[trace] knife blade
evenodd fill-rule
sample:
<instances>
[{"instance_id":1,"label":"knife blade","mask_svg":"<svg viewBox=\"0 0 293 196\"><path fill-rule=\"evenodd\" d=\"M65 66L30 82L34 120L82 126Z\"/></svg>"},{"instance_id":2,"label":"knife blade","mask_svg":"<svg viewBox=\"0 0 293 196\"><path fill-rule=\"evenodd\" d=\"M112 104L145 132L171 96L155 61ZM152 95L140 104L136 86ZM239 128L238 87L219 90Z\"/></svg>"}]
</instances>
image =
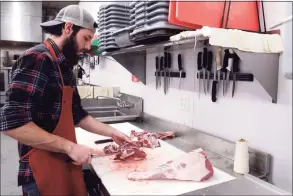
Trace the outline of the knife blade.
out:
<instances>
[{"instance_id":1,"label":"knife blade","mask_svg":"<svg viewBox=\"0 0 293 196\"><path fill-rule=\"evenodd\" d=\"M158 81L159 77L158 74L160 69L159 64L159 58L157 55L155 59L156 73L156 89L158 89L159 83L158 84L159 79Z\"/></svg>"},{"instance_id":2,"label":"knife blade","mask_svg":"<svg viewBox=\"0 0 293 196\"><path fill-rule=\"evenodd\" d=\"M181 89L181 81L183 68L182 65L182 59L181 54L178 54L178 67L180 76L179 85L179 89Z\"/></svg>"}]
</instances>

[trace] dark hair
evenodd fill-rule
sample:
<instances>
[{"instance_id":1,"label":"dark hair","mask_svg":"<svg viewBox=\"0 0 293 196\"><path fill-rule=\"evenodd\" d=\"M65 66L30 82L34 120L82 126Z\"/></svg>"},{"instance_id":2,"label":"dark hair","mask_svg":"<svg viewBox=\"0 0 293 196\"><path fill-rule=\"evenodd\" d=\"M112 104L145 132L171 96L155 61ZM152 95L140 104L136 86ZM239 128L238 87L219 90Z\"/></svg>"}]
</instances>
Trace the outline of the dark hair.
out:
<instances>
[{"instance_id":1,"label":"dark hair","mask_svg":"<svg viewBox=\"0 0 293 196\"><path fill-rule=\"evenodd\" d=\"M56 36L61 36L62 34L62 30L64 29L65 23L66 22L53 26L47 27L43 27L44 30L49 33ZM82 27L74 25L72 26L73 30L73 34L71 35L75 36L80 29L82 29Z\"/></svg>"}]
</instances>

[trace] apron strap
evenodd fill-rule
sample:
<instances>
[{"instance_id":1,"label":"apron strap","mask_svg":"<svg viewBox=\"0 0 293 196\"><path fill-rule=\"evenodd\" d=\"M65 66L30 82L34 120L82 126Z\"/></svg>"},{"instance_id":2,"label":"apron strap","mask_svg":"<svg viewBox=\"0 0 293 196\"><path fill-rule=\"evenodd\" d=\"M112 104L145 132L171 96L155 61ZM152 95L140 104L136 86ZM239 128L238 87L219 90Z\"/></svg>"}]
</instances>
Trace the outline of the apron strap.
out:
<instances>
[{"instance_id":1,"label":"apron strap","mask_svg":"<svg viewBox=\"0 0 293 196\"><path fill-rule=\"evenodd\" d=\"M60 67L57 61L57 57L55 52L48 40L44 40L46 41L44 42L47 47L49 50L53 58L53 59L57 65L59 72L61 78L62 86L64 86L64 83L62 73L60 69Z\"/></svg>"}]
</instances>

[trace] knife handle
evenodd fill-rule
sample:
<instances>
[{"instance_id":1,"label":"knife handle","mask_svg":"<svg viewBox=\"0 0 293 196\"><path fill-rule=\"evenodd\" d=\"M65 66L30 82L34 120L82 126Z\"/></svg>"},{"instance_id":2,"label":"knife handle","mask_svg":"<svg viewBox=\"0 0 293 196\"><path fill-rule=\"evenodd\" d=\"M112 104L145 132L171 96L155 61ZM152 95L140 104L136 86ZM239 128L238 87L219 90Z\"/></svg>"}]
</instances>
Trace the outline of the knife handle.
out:
<instances>
[{"instance_id":1,"label":"knife handle","mask_svg":"<svg viewBox=\"0 0 293 196\"><path fill-rule=\"evenodd\" d=\"M198 70L201 70L202 68L202 52L198 52L197 61L197 66Z\"/></svg>"},{"instance_id":2,"label":"knife handle","mask_svg":"<svg viewBox=\"0 0 293 196\"><path fill-rule=\"evenodd\" d=\"M208 53L208 57L207 61L208 59L207 64L207 70L210 71L211 71L213 60L213 53L214 52L210 51Z\"/></svg>"},{"instance_id":3,"label":"knife handle","mask_svg":"<svg viewBox=\"0 0 293 196\"><path fill-rule=\"evenodd\" d=\"M168 68L168 53L166 52L164 52L164 68Z\"/></svg>"},{"instance_id":4,"label":"knife handle","mask_svg":"<svg viewBox=\"0 0 293 196\"><path fill-rule=\"evenodd\" d=\"M235 73L240 72L239 64L240 60L240 59L236 53L235 53L233 57L233 62L232 71Z\"/></svg>"},{"instance_id":5,"label":"knife handle","mask_svg":"<svg viewBox=\"0 0 293 196\"><path fill-rule=\"evenodd\" d=\"M178 67L179 71L182 71L183 67L182 66L182 59L181 54L178 54Z\"/></svg>"},{"instance_id":6,"label":"knife handle","mask_svg":"<svg viewBox=\"0 0 293 196\"><path fill-rule=\"evenodd\" d=\"M217 92L218 81L214 80L212 84L212 95L211 93L212 98L211 96L212 102L216 102L217 98L216 96Z\"/></svg>"},{"instance_id":7,"label":"knife handle","mask_svg":"<svg viewBox=\"0 0 293 196\"><path fill-rule=\"evenodd\" d=\"M161 56L160 61L160 70L163 71L164 69L164 58L165 57Z\"/></svg>"},{"instance_id":8,"label":"knife handle","mask_svg":"<svg viewBox=\"0 0 293 196\"><path fill-rule=\"evenodd\" d=\"M224 52L224 56L222 70L224 72L226 72L226 68L228 67L228 61L230 57L230 54L229 49L225 49Z\"/></svg>"},{"instance_id":9,"label":"knife handle","mask_svg":"<svg viewBox=\"0 0 293 196\"><path fill-rule=\"evenodd\" d=\"M171 53L168 53L168 68L171 69L171 61L172 63L171 57Z\"/></svg>"},{"instance_id":10,"label":"knife handle","mask_svg":"<svg viewBox=\"0 0 293 196\"><path fill-rule=\"evenodd\" d=\"M156 64L156 70L159 70L159 57L157 55L155 59L156 63L155 66Z\"/></svg>"}]
</instances>

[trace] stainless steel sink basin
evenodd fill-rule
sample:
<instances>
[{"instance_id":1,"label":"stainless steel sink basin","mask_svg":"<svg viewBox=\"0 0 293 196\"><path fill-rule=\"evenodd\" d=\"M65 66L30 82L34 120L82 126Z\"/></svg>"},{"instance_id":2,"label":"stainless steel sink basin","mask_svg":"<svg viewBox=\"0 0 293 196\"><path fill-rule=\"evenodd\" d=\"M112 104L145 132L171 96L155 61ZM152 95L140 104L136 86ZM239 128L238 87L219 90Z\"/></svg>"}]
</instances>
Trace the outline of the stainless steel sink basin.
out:
<instances>
[{"instance_id":1,"label":"stainless steel sink basin","mask_svg":"<svg viewBox=\"0 0 293 196\"><path fill-rule=\"evenodd\" d=\"M88 111L89 114L93 117L101 122L112 122L125 121L129 121L134 120L140 116L134 115L132 115L126 114L118 110L109 110L111 111L103 110L99 111L95 110L97 111Z\"/></svg>"},{"instance_id":2,"label":"stainless steel sink basin","mask_svg":"<svg viewBox=\"0 0 293 196\"><path fill-rule=\"evenodd\" d=\"M111 98L103 97L101 100L100 98L94 99L83 99L82 101L82 105L85 110L93 117L102 122L109 122L130 121L137 120L137 119L142 117L142 113L143 109L142 104L142 98L137 97L130 95L125 94L120 92L120 96L115 98Z\"/></svg>"},{"instance_id":3,"label":"stainless steel sink basin","mask_svg":"<svg viewBox=\"0 0 293 196\"><path fill-rule=\"evenodd\" d=\"M108 117L122 116L126 116L126 114L120 111L116 110L112 111L88 111L91 116L95 117L93 118Z\"/></svg>"}]
</instances>

